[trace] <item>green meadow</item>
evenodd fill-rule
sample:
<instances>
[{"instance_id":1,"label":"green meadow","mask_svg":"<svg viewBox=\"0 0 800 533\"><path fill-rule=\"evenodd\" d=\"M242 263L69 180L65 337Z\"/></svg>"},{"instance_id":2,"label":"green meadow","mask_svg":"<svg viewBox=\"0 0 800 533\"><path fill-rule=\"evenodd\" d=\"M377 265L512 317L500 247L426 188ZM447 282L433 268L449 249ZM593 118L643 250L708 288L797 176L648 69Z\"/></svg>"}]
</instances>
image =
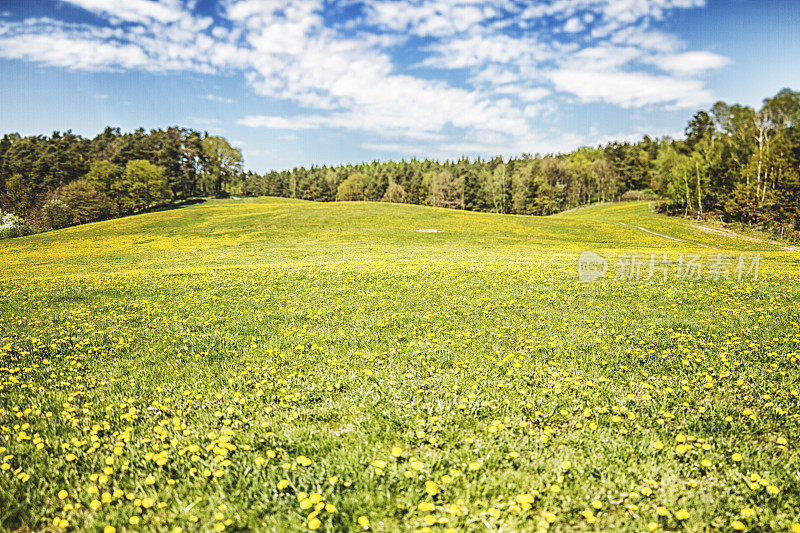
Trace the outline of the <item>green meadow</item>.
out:
<instances>
[{"instance_id":1,"label":"green meadow","mask_svg":"<svg viewBox=\"0 0 800 533\"><path fill-rule=\"evenodd\" d=\"M0 528L10 531L437 531L800 531L800 396L799 253L782 244L701 227L697 222L650 213L647 202L596 205L546 217L500 215L397 204L361 202L314 203L287 199L220 200L74 227L0 242ZM608 259L607 275L589 284L578 279L578 254L589 249ZM705 268L695 280L678 276L680 259L698 255ZM639 254L642 275L617 278L626 254ZM651 257L670 260L666 277L648 275ZM736 272L740 259L750 268L758 257L759 271Z\"/></svg>"}]
</instances>

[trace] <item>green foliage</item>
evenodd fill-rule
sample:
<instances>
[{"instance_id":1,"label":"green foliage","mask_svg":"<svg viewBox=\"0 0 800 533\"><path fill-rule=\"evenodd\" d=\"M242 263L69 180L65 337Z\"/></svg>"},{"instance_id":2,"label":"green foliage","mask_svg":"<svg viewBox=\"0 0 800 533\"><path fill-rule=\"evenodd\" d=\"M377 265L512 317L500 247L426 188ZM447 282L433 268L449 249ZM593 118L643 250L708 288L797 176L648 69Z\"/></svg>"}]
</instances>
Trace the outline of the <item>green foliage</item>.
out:
<instances>
[{"instance_id":1,"label":"green foliage","mask_svg":"<svg viewBox=\"0 0 800 533\"><path fill-rule=\"evenodd\" d=\"M130 184L126 183L123 175L124 169L106 160L92 162L91 168L85 179L95 187L95 189L103 193L110 199L114 206L114 214L121 215L132 211L133 205L130 196Z\"/></svg>"},{"instance_id":2,"label":"green foliage","mask_svg":"<svg viewBox=\"0 0 800 533\"><path fill-rule=\"evenodd\" d=\"M73 219L72 222L79 224L94 221L107 219L112 213L113 206L110 199L102 192L97 190L89 181L83 179L74 181L63 187L60 191L60 198L68 207Z\"/></svg>"},{"instance_id":3,"label":"green foliage","mask_svg":"<svg viewBox=\"0 0 800 533\"><path fill-rule=\"evenodd\" d=\"M404 188L400 185L396 183L392 182L388 187L382 199L382 200L386 202L399 203L403 203L406 198L406 194Z\"/></svg>"},{"instance_id":4,"label":"green foliage","mask_svg":"<svg viewBox=\"0 0 800 533\"><path fill-rule=\"evenodd\" d=\"M121 133L119 129L109 127L90 141L74 134L54 132L50 137L40 136L22 137L17 134L6 134L0 140L0 208L47 227L56 227L63 223L64 213L48 215L48 221L39 221L45 211L44 206L51 198L67 194L72 202L80 204L79 213L73 213L75 222L85 222L134 213L152 206L183 200L195 194L219 194L236 185L241 178L241 154L224 139L190 130L173 127L146 132L141 128L129 133ZM98 193L94 207L86 194ZM81 180L87 182L70 187L74 183Z\"/></svg>"},{"instance_id":5,"label":"green foliage","mask_svg":"<svg viewBox=\"0 0 800 533\"><path fill-rule=\"evenodd\" d=\"M463 208L463 182L450 172L446 171L441 171L437 173L431 173L430 180L430 196L428 202L431 205L439 207L458 208Z\"/></svg>"},{"instance_id":6,"label":"green foliage","mask_svg":"<svg viewBox=\"0 0 800 533\"><path fill-rule=\"evenodd\" d=\"M135 210L139 210L163 203L171 199L172 194L168 187L167 179L162 168L144 160L132 160L127 163L123 176L124 182L127 186L130 199Z\"/></svg>"},{"instance_id":7,"label":"green foliage","mask_svg":"<svg viewBox=\"0 0 800 533\"><path fill-rule=\"evenodd\" d=\"M57 199L50 199L43 206L41 216L43 226L47 229L57 229L65 227L69 225L73 222L73 213L70 207L64 201Z\"/></svg>"},{"instance_id":8,"label":"green foliage","mask_svg":"<svg viewBox=\"0 0 800 533\"><path fill-rule=\"evenodd\" d=\"M218 195L223 192L223 186L233 180L241 174L242 155L238 149L231 146L226 139L216 136L208 136L203 139L201 144L204 157L204 161L201 168L202 178L202 183L206 192L211 194Z\"/></svg>"},{"instance_id":9,"label":"green foliage","mask_svg":"<svg viewBox=\"0 0 800 533\"><path fill-rule=\"evenodd\" d=\"M368 185L368 179L366 175L359 172L357 172L352 174L339 185L337 189L336 200L341 201L354 201L363 200L366 198L365 193L366 186Z\"/></svg>"}]
</instances>

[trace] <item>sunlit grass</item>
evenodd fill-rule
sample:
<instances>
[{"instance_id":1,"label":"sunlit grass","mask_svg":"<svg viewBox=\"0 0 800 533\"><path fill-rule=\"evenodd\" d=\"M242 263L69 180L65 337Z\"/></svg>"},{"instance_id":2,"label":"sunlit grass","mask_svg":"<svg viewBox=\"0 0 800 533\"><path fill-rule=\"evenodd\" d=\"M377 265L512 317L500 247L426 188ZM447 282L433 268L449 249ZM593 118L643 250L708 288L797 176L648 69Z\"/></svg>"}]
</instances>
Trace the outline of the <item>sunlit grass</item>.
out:
<instances>
[{"instance_id":1,"label":"sunlit grass","mask_svg":"<svg viewBox=\"0 0 800 533\"><path fill-rule=\"evenodd\" d=\"M692 230L689 222L649 214L646 203L600 206L546 218L502 216L385 204L313 204L285 199L218 202L78 227L2 243L0 250L0 521L5 529L201 531L213 530L508 531L533 530L790 530L800 522L799 391L798 256L772 246L720 238ZM763 254L762 277L740 281L577 281L575 259L586 248L612 257L619 251ZM633 228L632 224L686 241L678 242Z\"/></svg>"}]
</instances>

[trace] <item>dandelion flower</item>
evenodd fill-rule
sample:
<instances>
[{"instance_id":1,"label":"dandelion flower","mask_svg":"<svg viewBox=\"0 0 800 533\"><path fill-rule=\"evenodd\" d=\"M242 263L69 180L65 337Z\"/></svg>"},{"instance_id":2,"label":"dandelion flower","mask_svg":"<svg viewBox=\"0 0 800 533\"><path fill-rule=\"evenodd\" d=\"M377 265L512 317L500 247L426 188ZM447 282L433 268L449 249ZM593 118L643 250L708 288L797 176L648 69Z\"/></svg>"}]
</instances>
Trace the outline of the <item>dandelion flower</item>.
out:
<instances>
[{"instance_id":1,"label":"dandelion flower","mask_svg":"<svg viewBox=\"0 0 800 533\"><path fill-rule=\"evenodd\" d=\"M434 496L439 492L437 484L434 482L429 480L425 482L425 490L429 495Z\"/></svg>"}]
</instances>

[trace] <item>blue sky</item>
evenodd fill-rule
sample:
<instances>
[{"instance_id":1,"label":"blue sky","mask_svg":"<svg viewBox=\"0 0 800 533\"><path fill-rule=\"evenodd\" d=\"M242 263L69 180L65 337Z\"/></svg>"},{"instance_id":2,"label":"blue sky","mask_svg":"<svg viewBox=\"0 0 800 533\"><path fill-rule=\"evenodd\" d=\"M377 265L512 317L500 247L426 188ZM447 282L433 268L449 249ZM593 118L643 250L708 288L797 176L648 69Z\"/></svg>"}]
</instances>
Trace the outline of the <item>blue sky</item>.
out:
<instances>
[{"instance_id":1,"label":"blue sky","mask_svg":"<svg viewBox=\"0 0 800 533\"><path fill-rule=\"evenodd\" d=\"M720 99L755 106L785 86L800 90L800 0L438 0L343 0L0 0L0 131L36 134L69 129L91 137L110 124L126 130L180 125L223 135L244 152L246 167L259 171L297 166L419 157L451 158L563 151L613 140L637 140L644 134L680 136L691 113Z\"/></svg>"}]
</instances>

